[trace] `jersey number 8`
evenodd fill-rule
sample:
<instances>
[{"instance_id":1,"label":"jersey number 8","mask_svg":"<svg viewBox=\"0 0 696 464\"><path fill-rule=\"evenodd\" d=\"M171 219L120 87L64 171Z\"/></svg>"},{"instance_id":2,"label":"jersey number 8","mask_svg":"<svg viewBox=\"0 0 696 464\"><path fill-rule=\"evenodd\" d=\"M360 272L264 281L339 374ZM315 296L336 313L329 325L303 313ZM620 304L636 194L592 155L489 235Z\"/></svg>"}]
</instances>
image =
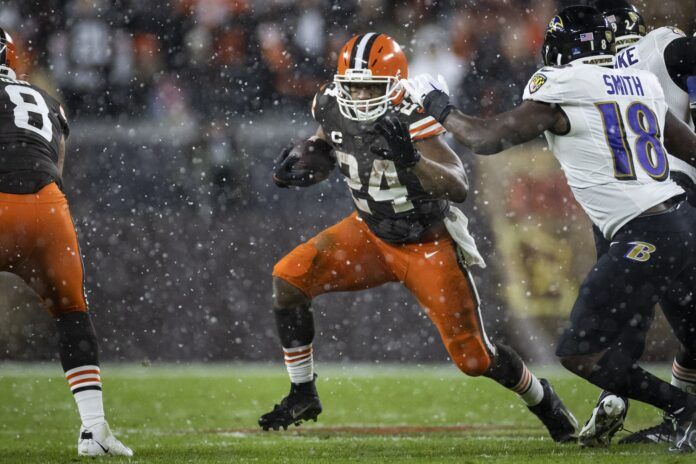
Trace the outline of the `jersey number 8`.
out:
<instances>
[{"instance_id":1,"label":"jersey number 8","mask_svg":"<svg viewBox=\"0 0 696 464\"><path fill-rule=\"evenodd\" d=\"M49 109L44 99L40 93L34 89L18 85L7 85L5 89L10 99L15 106L14 111L14 119L15 125L19 128L31 131L40 135L49 142L52 140L53 130L52 124L49 118Z\"/></svg>"},{"instance_id":2,"label":"jersey number 8","mask_svg":"<svg viewBox=\"0 0 696 464\"><path fill-rule=\"evenodd\" d=\"M658 120L654 112L644 104L640 102L634 102L626 109L626 120L630 128L637 136L633 151L636 155L641 167L652 178L658 181L663 181L667 179L669 170L666 152L660 140L660 130ZM620 107L615 101L595 104L602 116L607 143L613 155L615 171L615 177L620 180L635 180L636 176L632 152L628 144L624 122L620 114Z\"/></svg>"}]
</instances>

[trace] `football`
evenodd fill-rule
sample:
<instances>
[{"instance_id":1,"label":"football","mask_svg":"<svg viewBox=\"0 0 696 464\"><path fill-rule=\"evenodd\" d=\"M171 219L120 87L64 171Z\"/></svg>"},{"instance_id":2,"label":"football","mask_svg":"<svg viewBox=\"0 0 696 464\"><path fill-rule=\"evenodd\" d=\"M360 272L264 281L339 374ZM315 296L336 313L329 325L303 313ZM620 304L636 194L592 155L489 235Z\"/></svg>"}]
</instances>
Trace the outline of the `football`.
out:
<instances>
[{"instance_id":1,"label":"football","mask_svg":"<svg viewBox=\"0 0 696 464\"><path fill-rule=\"evenodd\" d=\"M320 182L328 178L330 174L336 166L337 160L332 147L328 142L318 138L313 138L299 142L294 145L289 156L294 157L298 157L299 159L294 166L299 169L309 169L316 182Z\"/></svg>"}]
</instances>

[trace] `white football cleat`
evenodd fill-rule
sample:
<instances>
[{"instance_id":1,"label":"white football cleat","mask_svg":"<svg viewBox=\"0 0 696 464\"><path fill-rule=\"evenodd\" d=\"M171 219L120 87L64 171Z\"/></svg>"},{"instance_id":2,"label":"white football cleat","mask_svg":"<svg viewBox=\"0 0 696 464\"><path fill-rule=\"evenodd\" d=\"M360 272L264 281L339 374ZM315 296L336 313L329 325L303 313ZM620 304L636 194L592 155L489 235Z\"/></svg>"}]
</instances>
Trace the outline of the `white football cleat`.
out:
<instances>
[{"instance_id":1,"label":"white football cleat","mask_svg":"<svg viewBox=\"0 0 696 464\"><path fill-rule=\"evenodd\" d=\"M115 438L106 422L88 429L83 426L80 429L80 434L78 440L78 456L87 456L91 457L104 456L133 456L133 451Z\"/></svg>"},{"instance_id":2,"label":"white football cleat","mask_svg":"<svg viewBox=\"0 0 696 464\"><path fill-rule=\"evenodd\" d=\"M622 428L627 412L628 405L624 399L615 395L609 394L601 399L593 411L591 416L583 427L579 435L579 442L581 446L586 447L609 446L614 435Z\"/></svg>"}]
</instances>

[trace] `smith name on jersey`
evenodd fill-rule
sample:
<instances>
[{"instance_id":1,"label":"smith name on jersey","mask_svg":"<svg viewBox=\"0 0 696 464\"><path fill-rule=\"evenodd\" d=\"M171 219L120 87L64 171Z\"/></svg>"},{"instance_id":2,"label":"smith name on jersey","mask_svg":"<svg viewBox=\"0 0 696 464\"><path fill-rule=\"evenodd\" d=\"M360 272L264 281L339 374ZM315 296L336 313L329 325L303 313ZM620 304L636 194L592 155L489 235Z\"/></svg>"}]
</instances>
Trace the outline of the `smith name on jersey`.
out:
<instances>
[{"instance_id":1,"label":"smith name on jersey","mask_svg":"<svg viewBox=\"0 0 696 464\"><path fill-rule=\"evenodd\" d=\"M341 172L346 176L358 213L375 235L392 243L416 243L426 230L443 220L449 208L448 200L435 198L424 190L416 175L408 170L397 168L392 161L377 158L371 150L373 146L389 149L385 139L375 131L375 121L359 122L350 120L341 114L337 104L335 87L333 83L323 87L315 97L312 106L312 115L320 125L335 150ZM401 103L388 109L386 114L394 114L410 128L411 139L415 142L442 134L446 130L431 117L424 114L418 105L408 99L404 99Z\"/></svg>"},{"instance_id":2,"label":"smith name on jersey","mask_svg":"<svg viewBox=\"0 0 696 464\"><path fill-rule=\"evenodd\" d=\"M0 191L8 193L26 194L35 192L51 182L61 183L61 175L57 166L59 159L60 144L63 136L67 137L69 133L68 124L64 113L59 103L42 90L26 82L2 76L0 80Z\"/></svg>"},{"instance_id":3,"label":"smith name on jersey","mask_svg":"<svg viewBox=\"0 0 696 464\"><path fill-rule=\"evenodd\" d=\"M559 105L569 120L570 128L567 134L545 133L550 148L560 163L575 197L606 238L610 239L622 226L646 210L683 192L669 177L669 166L663 142L664 124L667 107L662 89L654 74L641 70L616 70L588 64L574 64L557 67L544 67L532 76L524 92L524 99Z\"/></svg>"}]
</instances>

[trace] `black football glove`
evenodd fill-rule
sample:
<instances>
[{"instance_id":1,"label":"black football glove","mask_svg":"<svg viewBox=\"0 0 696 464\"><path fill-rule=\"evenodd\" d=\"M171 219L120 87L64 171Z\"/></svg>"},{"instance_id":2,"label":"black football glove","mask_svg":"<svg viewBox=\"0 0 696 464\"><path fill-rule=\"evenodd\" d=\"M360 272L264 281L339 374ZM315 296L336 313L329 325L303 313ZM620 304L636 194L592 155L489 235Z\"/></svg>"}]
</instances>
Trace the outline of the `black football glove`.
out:
<instances>
[{"instance_id":1,"label":"black football glove","mask_svg":"<svg viewBox=\"0 0 696 464\"><path fill-rule=\"evenodd\" d=\"M448 115L455 107L450 102L449 95L441 90L436 89L429 92L423 99L423 107L427 113L433 117L439 122L443 124Z\"/></svg>"},{"instance_id":2,"label":"black football glove","mask_svg":"<svg viewBox=\"0 0 696 464\"><path fill-rule=\"evenodd\" d=\"M384 137L389 146L389 150L373 146L371 150L373 153L381 158L392 160L397 167L408 168L413 167L420 159L421 155L415 148L411 140L408 126L397 117L391 116L386 116L375 125L376 131Z\"/></svg>"},{"instance_id":3,"label":"black football glove","mask_svg":"<svg viewBox=\"0 0 696 464\"><path fill-rule=\"evenodd\" d=\"M273 181L278 187L285 188L292 186L304 187L312 185L315 183L314 177L309 169L299 169L294 166L300 158L294 154L291 156L293 145L289 145L283 149L279 157L275 159L273 171Z\"/></svg>"}]
</instances>

